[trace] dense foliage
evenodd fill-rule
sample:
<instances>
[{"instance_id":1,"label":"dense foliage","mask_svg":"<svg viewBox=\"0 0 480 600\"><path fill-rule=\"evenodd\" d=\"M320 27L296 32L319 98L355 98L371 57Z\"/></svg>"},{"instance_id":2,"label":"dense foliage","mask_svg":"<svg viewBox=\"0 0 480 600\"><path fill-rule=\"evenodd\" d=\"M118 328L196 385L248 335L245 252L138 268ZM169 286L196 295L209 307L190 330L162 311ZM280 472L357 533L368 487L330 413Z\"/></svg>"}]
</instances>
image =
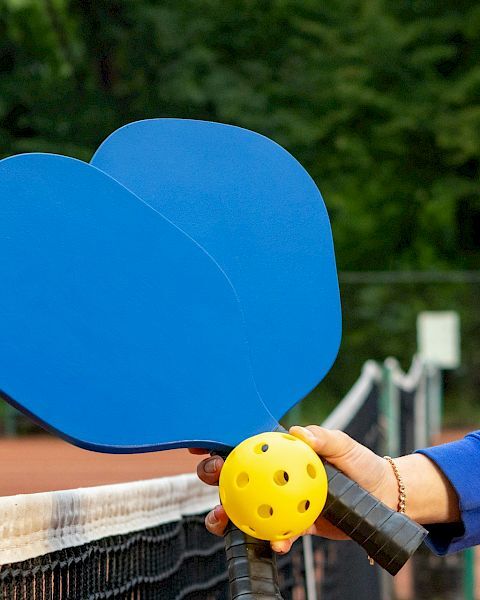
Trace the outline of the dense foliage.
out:
<instances>
[{"instance_id":1,"label":"dense foliage","mask_svg":"<svg viewBox=\"0 0 480 600\"><path fill-rule=\"evenodd\" d=\"M416 269L478 269L480 262L480 5L473 0L221 0L0 0L0 155L37 150L60 152L88 160L98 143L111 131L130 120L155 116L204 118L237 124L265 133L287 147L306 167L320 186L332 216L339 268L343 270ZM467 336L466 365L478 373L480 354L472 340L480 340L479 287L447 288L441 285L427 288L374 286L344 289L346 341L338 365L322 393L337 395L355 378L362 360L394 352L405 360L414 347L415 313L422 308L458 308L463 314ZM472 398L480 382L472 377L462 380L463 393Z\"/></svg>"}]
</instances>

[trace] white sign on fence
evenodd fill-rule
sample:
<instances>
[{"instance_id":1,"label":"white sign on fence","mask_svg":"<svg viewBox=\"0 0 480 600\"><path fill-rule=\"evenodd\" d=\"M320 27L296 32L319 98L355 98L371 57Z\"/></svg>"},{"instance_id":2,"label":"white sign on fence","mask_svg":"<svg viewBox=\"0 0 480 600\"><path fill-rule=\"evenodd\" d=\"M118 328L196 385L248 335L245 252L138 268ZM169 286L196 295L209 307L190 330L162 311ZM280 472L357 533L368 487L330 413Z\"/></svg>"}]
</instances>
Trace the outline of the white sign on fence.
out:
<instances>
[{"instance_id":1,"label":"white sign on fence","mask_svg":"<svg viewBox=\"0 0 480 600\"><path fill-rule=\"evenodd\" d=\"M426 311L419 314L417 320L417 332L418 352L421 358L426 362L432 364L441 369L454 369L460 367L460 321L458 313L454 311Z\"/></svg>"}]
</instances>

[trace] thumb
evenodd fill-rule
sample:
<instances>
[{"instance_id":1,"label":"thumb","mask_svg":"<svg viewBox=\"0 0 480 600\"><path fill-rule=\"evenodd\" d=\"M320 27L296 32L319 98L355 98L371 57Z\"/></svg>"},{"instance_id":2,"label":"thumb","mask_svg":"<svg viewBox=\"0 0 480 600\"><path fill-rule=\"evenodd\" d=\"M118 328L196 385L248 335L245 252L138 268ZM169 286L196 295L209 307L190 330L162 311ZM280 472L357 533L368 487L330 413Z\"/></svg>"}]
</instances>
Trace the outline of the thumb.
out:
<instances>
[{"instance_id":1,"label":"thumb","mask_svg":"<svg viewBox=\"0 0 480 600\"><path fill-rule=\"evenodd\" d=\"M290 428L290 434L300 438L309 445L320 455L333 464L339 460L343 460L350 454L356 451L356 447L361 445L341 430L331 430L315 425L311 425L306 427L294 426Z\"/></svg>"},{"instance_id":2,"label":"thumb","mask_svg":"<svg viewBox=\"0 0 480 600\"><path fill-rule=\"evenodd\" d=\"M350 478L360 483L370 491L377 486L385 471L385 461L373 452L353 439L344 432L336 430L330 430L314 425L306 427L294 426L289 430L292 435L301 439L310 446L318 454Z\"/></svg>"}]
</instances>

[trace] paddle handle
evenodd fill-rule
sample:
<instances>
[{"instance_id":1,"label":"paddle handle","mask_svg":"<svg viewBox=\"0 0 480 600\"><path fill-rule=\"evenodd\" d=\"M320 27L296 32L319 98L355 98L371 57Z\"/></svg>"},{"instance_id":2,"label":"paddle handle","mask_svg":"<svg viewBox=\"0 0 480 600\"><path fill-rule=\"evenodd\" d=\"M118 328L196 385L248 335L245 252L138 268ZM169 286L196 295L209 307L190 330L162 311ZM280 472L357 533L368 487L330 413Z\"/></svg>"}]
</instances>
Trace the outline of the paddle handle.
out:
<instances>
[{"instance_id":1,"label":"paddle handle","mask_svg":"<svg viewBox=\"0 0 480 600\"><path fill-rule=\"evenodd\" d=\"M227 559L231 600L283 600L278 585L276 559L268 541L259 540L244 533L230 521L224 535Z\"/></svg>"},{"instance_id":2,"label":"paddle handle","mask_svg":"<svg viewBox=\"0 0 480 600\"><path fill-rule=\"evenodd\" d=\"M346 534L361 546L374 561L392 575L395 575L417 549L427 534L426 530L405 515L392 510L376 498L331 465L326 462L325 466L329 483L326 503L321 515Z\"/></svg>"}]
</instances>

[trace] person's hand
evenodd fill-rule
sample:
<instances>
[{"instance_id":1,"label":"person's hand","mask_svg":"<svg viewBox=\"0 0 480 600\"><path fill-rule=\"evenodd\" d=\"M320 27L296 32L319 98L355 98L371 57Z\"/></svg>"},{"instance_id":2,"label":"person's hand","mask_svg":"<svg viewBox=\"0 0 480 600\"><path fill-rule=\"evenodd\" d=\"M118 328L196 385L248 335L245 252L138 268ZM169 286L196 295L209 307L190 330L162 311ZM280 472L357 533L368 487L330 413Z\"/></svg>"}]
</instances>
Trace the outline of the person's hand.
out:
<instances>
[{"instance_id":1,"label":"person's hand","mask_svg":"<svg viewBox=\"0 0 480 600\"><path fill-rule=\"evenodd\" d=\"M342 432L329 430L312 424L306 428L295 426L290 429L290 434L303 440L309 445L323 458L393 509L396 509L398 498L398 485L389 463ZM197 473L200 479L209 485L217 485L224 460L218 456L213 456L200 462L197 468ZM305 533L318 535L332 539L348 539L346 535L320 516L311 527ZM205 521L207 529L212 533L221 536L228 522L228 518L222 506L218 505L207 516ZM276 552L283 553L288 552L292 544L297 538L272 543L272 547ZM190 449L193 454L205 454L206 450Z\"/></svg>"}]
</instances>

